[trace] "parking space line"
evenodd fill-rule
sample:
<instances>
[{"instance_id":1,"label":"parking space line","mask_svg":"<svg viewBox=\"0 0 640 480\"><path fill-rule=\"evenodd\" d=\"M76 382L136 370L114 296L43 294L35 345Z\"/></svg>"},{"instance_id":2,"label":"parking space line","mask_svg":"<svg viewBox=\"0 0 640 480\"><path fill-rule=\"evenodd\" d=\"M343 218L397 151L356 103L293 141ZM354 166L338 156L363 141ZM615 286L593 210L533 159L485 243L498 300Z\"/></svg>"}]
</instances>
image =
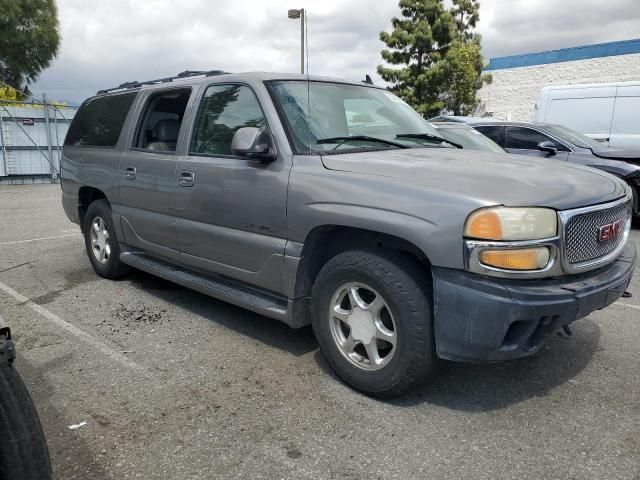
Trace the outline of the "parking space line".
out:
<instances>
[{"instance_id":1,"label":"parking space line","mask_svg":"<svg viewBox=\"0 0 640 480\"><path fill-rule=\"evenodd\" d=\"M95 349L126 367L141 371L145 368L130 360L120 353L112 349L103 343L77 327L64 320L57 315L43 307L33 302L4 283L0 282L0 289L20 303L27 306L51 322L65 330L88 344Z\"/></svg>"},{"instance_id":2,"label":"parking space line","mask_svg":"<svg viewBox=\"0 0 640 480\"><path fill-rule=\"evenodd\" d=\"M4 242L0 243L0 246L17 244L33 242L47 240L62 238L78 236L82 235L78 231L77 233L61 235L58 236L44 237L32 239L20 240L16 241Z\"/></svg>"}]
</instances>

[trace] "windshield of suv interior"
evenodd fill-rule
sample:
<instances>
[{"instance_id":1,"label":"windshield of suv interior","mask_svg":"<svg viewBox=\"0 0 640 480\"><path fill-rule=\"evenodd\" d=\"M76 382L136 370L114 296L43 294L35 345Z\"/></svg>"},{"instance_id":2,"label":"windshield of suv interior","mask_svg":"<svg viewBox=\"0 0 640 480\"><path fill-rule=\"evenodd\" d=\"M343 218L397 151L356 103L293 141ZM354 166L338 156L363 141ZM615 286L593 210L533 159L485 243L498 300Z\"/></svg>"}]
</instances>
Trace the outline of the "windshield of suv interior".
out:
<instances>
[{"instance_id":1,"label":"windshield of suv interior","mask_svg":"<svg viewBox=\"0 0 640 480\"><path fill-rule=\"evenodd\" d=\"M559 125L545 125L542 130L561 139L563 139L581 148L587 148L595 150L603 150L603 145L591 138L583 134L569 128Z\"/></svg>"},{"instance_id":2,"label":"windshield of suv interior","mask_svg":"<svg viewBox=\"0 0 640 480\"><path fill-rule=\"evenodd\" d=\"M439 146L450 147L450 145L439 140L441 137L434 128L406 103L389 91L377 88L329 82L296 80L269 82L274 99L279 104L284 115L290 135L297 153L317 152L322 153L338 153L368 149L383 149L405 147ZM397 137L414 133L417 137Z\"/></svg>"}]
</instances>

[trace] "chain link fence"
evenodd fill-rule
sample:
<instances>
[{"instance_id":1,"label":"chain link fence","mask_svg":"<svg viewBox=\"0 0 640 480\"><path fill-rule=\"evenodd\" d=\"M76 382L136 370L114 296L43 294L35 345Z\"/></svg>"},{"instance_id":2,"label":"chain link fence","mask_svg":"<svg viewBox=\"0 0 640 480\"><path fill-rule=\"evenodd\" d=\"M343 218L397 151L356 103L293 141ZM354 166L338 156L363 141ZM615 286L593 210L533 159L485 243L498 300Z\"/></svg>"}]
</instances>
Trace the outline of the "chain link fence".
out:
<instances>
[{"instance_id":1,"label":"chain link fence","mask_svg":"<svg viewBox=\"0 0 640 480\"><path fill-rule=\"evenodd\" d=\"M58 181L60 170L60 156L64 139L72 119L78 110L77 106L48 103L45 96L42 102L34 100L25 101L0 100L0 184L45 183L54 183Z\"/></svg>"}]
</instances>

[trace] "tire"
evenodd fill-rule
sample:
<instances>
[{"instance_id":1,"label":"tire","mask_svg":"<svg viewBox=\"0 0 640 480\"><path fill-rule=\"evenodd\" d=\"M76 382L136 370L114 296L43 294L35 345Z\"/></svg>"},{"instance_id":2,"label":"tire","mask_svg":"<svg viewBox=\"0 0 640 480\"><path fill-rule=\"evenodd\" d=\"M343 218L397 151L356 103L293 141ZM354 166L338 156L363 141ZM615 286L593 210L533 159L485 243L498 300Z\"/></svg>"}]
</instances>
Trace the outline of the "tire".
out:
<instances>
[{"instance_id":1,"label":"tire","mask_svg":"<svg viewBox=\"0 0 640 480\"><path fill-rule=\"evenodd\" d=\"M425 382L435 371L437 364L434 344L430 281L422 268L406 254L384 250L354 250L339 254L327 262L319 272L312 291L312 325L323 355L340 378L354 388L375 397L390 398L401 394L413 386Z\"/></svg>"},{"instance_id":2,"label":"tire","mask_svg":"<svg viewBox=\"0 0 640 480\"><path fill-rule=\"evenodd\" d=\"M0 367L0 433L0 480L48 480L52 478L51 467L48 450L37 413L27 389L16 371L13 367L3 362Z\"/></svg>"},{"instance_id":3,"label":"tire","mask_svg":"<svg viewBox=\"0 0 640 480\"><path fill-rule=\"evenodd\" d=\"M111 211L109 204L106 199L100 199L91 203L87 210L84 219L84 225L85 247L91 263L95 271L99 276L110 279L115 279L120 278L126 275L130 272L130 268L119 260L120 252L120 248L113 223ZM93 228L99 222L100 227ZM97 246L93 243L97 240ZM100 252L96 252L96 247Z\"/></svg>"}]
</instances>

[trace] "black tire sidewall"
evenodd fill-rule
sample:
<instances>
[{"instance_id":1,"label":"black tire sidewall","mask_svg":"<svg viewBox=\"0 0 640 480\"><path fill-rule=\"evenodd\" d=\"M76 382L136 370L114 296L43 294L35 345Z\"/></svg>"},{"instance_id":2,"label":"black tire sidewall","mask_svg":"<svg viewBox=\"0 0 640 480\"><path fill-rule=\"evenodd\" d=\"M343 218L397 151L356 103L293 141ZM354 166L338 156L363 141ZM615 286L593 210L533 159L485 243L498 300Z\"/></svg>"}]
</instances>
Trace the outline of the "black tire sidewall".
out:
<instances>
[{"instance_id":1,"label":"black tire sidewall","mask_svg":"<svg viewBox=\"0 0 640 480\"><path fill-rule=\"evenodd\" d=\"M345 382L364 392L381 397L397 395L419 381L427 378L433 369L435 363L433 343L431 306L426 290L426 282L421 282L402 269L408 265L400 255L391 255L391 261L378 253L362 251L352 251L338 255L328 262L319 274L313 290L312 305L312 322L314 331L322 351L330 365ZM336 289L345 282L360 282L368 285L382 295L393 316L398 337L395 353L389 364L378 371L366 371L351 364L342 354L333 340L328 318L329 303ZM367 259L383 268L367 268ZM408 295L412 305L406 305Z\"/></svg>"},{"instance_id":2,"label":"black tire sidewall","mask_svg":"<svg viewBox=\"0 0 640 480\"><path fill-rule=\"evenodd\" d=\"M84 229L85 245L87 254L92 265L97 274L106 278L119 278L127 272L126 266L119 261L120 249L115 229L113 223L110 206L106 200L100 199L90 204L85 215L84 222ZM108 261L104 264L100 263L93 253L91 246L91 230L93 221L96 217L100 217L104 220L109 236L111 251Z\"/></svg>"},{"instance_id":3,"label":"black tire sidewall","mask_svg":"<svg viewBox=\"0 0 640 480\"><path fill-rule=\"evenodd\" d=\"M41 480L49 480L51 476L51 467L47 445L37 413L27 389L15 368L2 363L0 367L0 420L0 473L0 480L16 480L20 479Z\"/></svg>"}]
</instances>

